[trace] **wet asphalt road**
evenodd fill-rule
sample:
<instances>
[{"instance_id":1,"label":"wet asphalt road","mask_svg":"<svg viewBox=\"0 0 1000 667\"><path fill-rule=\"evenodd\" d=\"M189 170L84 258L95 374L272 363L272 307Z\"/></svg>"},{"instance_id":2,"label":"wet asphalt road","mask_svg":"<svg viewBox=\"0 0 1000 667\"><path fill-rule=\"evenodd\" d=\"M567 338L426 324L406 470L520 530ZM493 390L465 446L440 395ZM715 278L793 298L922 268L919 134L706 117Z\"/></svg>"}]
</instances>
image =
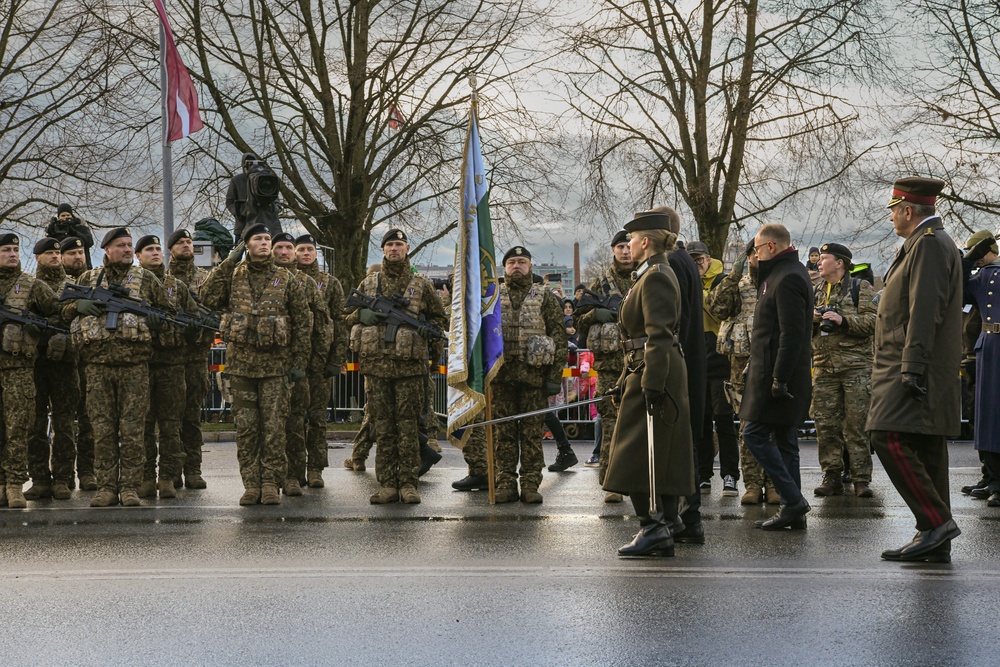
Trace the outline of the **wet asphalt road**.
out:
<instances>
[{"instance_id":1,"label":"wet asphalt road","mask_svg":"<svg viewBox=\"0 0 1000 667\"><path fill-rule=\"evenodd\" d=\"M739 498L721 498L721 480L705 498L706 546L679 545L673 559L621 560L614 553L638 528L628 505L604 505L594 469L582 467L591 447L581 442L575 449L582 463L563 474L546 473L542 486L545 504L488 506L485 493L453 493L449 483L465 474L460 452L445 446L445 459L422 479L422 505L370 506L366 499L377 487L372 469L359 474L342 469L345 449L331 449L326 489L283 500L282 506L242 508L233 443L207 445L205 472L208 490L182 492L176 501L145 501L142 508L89 509L90 493L75 492L72 501L30 503L28 511L0 510L0 661L4 665L709 665L988 665L1000 663L1000 645L991 607L1000 586L1000 511L961 495L957 487L978 480L978 461L970 443L952 444L953 506L964 535L955 541L951 565L885 563L877 555L912 538L913 519L876 464L875 499L816 498L807 533L763 533L752 522L775 509L739 506ZM820 482L815 443L803 442L803 483L809 490ZM546 443L546 460L555 460L555 445Z\"/></svg>"}]
</instances>

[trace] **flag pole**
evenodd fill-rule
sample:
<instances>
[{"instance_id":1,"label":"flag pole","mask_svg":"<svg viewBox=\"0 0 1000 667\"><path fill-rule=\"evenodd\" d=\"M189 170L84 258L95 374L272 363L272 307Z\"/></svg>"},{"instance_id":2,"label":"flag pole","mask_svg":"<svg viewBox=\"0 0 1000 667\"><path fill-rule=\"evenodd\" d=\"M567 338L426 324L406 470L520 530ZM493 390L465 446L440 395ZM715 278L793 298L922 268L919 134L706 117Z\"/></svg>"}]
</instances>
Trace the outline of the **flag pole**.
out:
<instances>
[{"instance_id":1,"label":"flag pole","mask_svg":"<svg viewBox=\"0 0 1000 667\"><path fill-rule=\"evenodd\" d=\"M173 216L173 198L172 157L170 144L168 140L169 122L167 97L168 93L168 82L166 48L166 31L161 21L160 30L160 62L161 104L163 187L163 226L162 245L166 244L168 239L174 232ZM164 251L164 264L169 262L169 253Z\"/></svg>"}]
</instances>

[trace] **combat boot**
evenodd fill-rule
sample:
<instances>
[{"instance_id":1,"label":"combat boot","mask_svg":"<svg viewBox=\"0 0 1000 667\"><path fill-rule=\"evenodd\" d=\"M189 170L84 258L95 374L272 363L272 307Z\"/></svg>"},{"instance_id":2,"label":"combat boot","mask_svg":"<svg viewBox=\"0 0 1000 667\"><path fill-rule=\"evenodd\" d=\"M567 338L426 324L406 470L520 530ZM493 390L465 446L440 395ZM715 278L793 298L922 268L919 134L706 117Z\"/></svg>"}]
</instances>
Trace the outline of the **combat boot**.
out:
<instances>
[{"instance_id":1,"label":"combat boot","mask_svg":"<svg viewBox=\"0 0 1000 667\"><path fill-rule=\"evenodd\" d=\"M543 500L543 496L538 492L537 488L529 486L522 486L520 496L520 501L527 504L542 504Z\"/></svg>"},{"instance_id":2,"label":"combat boot","mask_svg":"<svg viewBox=\"0 0 1000 667\"><path fill-rule=\"evenodd\" d=\"M261 491L257 488L249 488L244 491L238 503L242 506L249 506L258 504L261 499Z\"/></svg>"},{"instance_id":3,"label":"combat boot","mask_svg":"<svg viewBox=\"0 0 1000 667\"><path fill-rule=\"evenodd\" d=\"M263 483L261 489L261 504L266 505L277 505L281 503L281 498L277 484L271 483Z\"/></svg>"},{"instance_id":4,"label":"combat boot","mask_svg":"<svg viewBox=\"0 0 1000 667\"><path fill-rule=\"evenodd\" d=\"M285 480L285 483L283 487L283 491L286 496L302 496L303 492L299 480L290 478Z\"/></svg>"},{"instance_id":5,"label":"combat boot","mask_svg":"<svg viewBox=\"0 0 1000 667\"><path fill-rule=\"evenodd\" d=\"M618 493L612 492L608 492L605 494L604 501L606 503L619 503L623 502L623 495Z\"/></svg>"},{"instance_id":6,"label":"combat boot","mask_svg":"<svg viewBox=\"0 0 1000 667\"><path fill-rule=\"evenodd\" d=\"M23 492L21 484L12 484L8 483L6 486L6 492L7 506L12 509L25 509L27 506L27 501Z\"/></svg>"},{"instance_id":7,"label":"combat boot","mask_svg":"<svg viewBox=\"0 0 1000 667\"><path fill-rule=\"evenodd\" d=\"M441 461L443 456L425 444L422 444L420 448L420 464L418 472L418 477L422 476L429 471L431 467Z\"/></svg>"},{"instance_id":8,"label":"combat boot","mask_svg":"<svg viewBox=\"0 0 1000 667\"><path fill-rule=\"evenodd\" d=\"M516 488L501 488L495 490L495 503L497 504L515 502L520 498Z\"/></svg>"},{"instance_id":9,"label":"combat boot","mask_svg":"<svg viewBox=\"0 0 1000 667\"><path fill-rule=\"evenodd\" d=\"M137 507L141 505L140 497L136 491L132 489L125 489L120 494L120 502L123 507Z\"/></svg>"},{"instance_id":10,"label":"combat boot","mask_svg":"<svg viewBox=\"0 0 1000 667\"><path fill-rule=\"evenodd\" d=\"M781 499L780 495L773 486L765 485L766 504L771 505L781 505Z\"/></svg>"},{"instance_id":11,"label":"combat boot","mask_svg":"<svg viewBox=\"0 0 1000 667\"><path fill-rule=\"evenodd\" d=\"M52 488L50 484L46 483L33 483L31 487L23 492L23 497L27 500L36 500L46 498L50 498L52 495Z\"/></svg>"},{"instance_id":12,"label":"combat boot","mask_svg":"<svg viewBox=\"0 0 1000 667\"><path fill-rule=\"evenodd\" d=\"M95 476L87 474L79 476L80 489L84 491L96 491L98 487Z\"/></svg>"},{"instance_id":13,"label":"combat boot","mask_svg":"<svg viewBox=\"0 0 1000 667\"><path fill-rule=\"evenodd\" d=\"M485 475L472 475L470 474L460 480L453 482L451 487L458 491L472 491L486 489L488 488L488 477Z\"/></svg>"},{"instance_id":14,"label":"combat boot","mask_svg":"<svg viewBox=\"0 0 1000 667\"><path fill-rule=\"evenodd\" d=\"M307 483L309 488L325 488L325 483L322 475L322 471L318 470L309 470L307 473Z\"/></svg>"},{"instance_id":15,"label":"combat boot","mask_svg":"<svg viewBox=\"0 0 1000 667\"><path fill-rule=\"evenodd\" d=\"M184 485L189 489L201 490L207 488L207 484L206 482L200 473L184 474Z\"/></svg>"},{"instance_id":16,"label":"combat boot","mask_svg":"<svg viewBox=\"0 0 1000 667\"><path fill-rule=\"evenodd\" d=\"M638 494L631 494L630 499L640 523L640 530L629 544L623 546L618 549L618 555L629 557L661 556L670 557L675 555L674 542L671 532L664 520L664 512L658 508L656 512L650 511L649 497Z\"/></svg>"},{"instance_id":17,"label":"combat boot","mask_svg":"<svg viewBox=\"0 0 1000 667\"><path fill-rule=\"evenodd\" d=\"M67 500L71 498L71 490L69 486L66 482L55 482L52 487L52 497L57 500Z\"/></svg>"},{"instance_id":18,"label":"combat boot","mask_svg":"<svg viewBox=\"0 0 1000 667\"><path fill-rule=\"evenodd\" d=\"M137 496L140 498L148 498L156 496L157 488L157 484L155 479L143 480L137 491Z\"/></svg>"},{"instance_id":19,"label":"combat boot","mask_svg":"<svg viewBox=\"0 0 1000 667\"><path fill-rule=\"evenodd\" d=\"M574 465L578 464L578 459L573 450L570 446L564 446L559 448L555 462L547 468L551 472L562 472Z\"/></svg>"},{"instance_id":20,"label":"combat boot","mask_svg":"<svg viewBox=\"0 0 1000 667\"><path fill-rule=\"evenodd\" d=\"M387 504L397 502L399 499L399 491L394 487L384 486L375 494L370 497L370 504Z\"/></svg>"},{"instance_id":21,"label":"combat boot","mask_svg":"<svg viewBox=\"0 0 1000 667\"><path fill-rule=\"evenodd\" d=\"M95 495L90 504L91 507L107 507L117 505L119 501L117 494L109 489L102 489Z\"/></svg>"},{"instance_id":22,"label":"combat boot","mask_svg":"<svg viewBox=\"0 0 1000 667\"><path fill-rule=\"evenodd\" d=\"M843 495L844 491L844 485L839 472L825 473L822 484L814 489L814 496L830 496Z\"/></svg>"},{"instance_id":23,"label":"combat boot","mask_svg":"<svg viewBox=\"0 0 1000 667\"><path fill-rule=\"evenodd\" d=\"M874 496L868 482L857 481L853 485L855 496L861 498L870 498Z\"/></svg>"},{"instance_id":24,"label":"combat boot","mask_svg":"<svg viewBox=\"0 0 1000 667\"><path fill-rule=\"evenodd\" d=\"M176 498L176 492L173 478L168 478L166 479L160 479L158 483L158 494L160 499L171 499Z\"/></svg>"},{"instance_id":25,"label":"combat boot","mask_svg":"<svg viewBox=\"0 0 1000 667\"><path fill-rule=\"evenodd\" d=\"M421 501L420 495L415 487L411 485L404 485L399 490L400 497L403 503L410 504L419 504Z\"/></svg>"},{"instance_id":26,"label":"combat boot","mask_svg":"<svg viewBox=\"0 0 1000 667\"><path fill-rule=\"evenodd\" d=\"M746 489L741 498L741 504L746 505L755 505L760 504L763 500L763 490L760 486L752 485L746 485Z\"/></svg>"}]
</instances>

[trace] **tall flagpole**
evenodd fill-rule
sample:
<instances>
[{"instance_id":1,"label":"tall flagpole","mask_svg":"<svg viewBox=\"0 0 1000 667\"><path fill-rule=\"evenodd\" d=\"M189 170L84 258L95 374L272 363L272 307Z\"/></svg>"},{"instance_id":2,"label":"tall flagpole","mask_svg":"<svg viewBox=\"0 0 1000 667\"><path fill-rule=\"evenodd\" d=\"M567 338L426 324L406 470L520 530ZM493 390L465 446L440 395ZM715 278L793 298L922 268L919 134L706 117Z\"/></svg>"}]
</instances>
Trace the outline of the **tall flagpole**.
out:
<instances>
[{"instance_id":1,"label":"tall flagpole","mask_svg":"<svg viewBox=\"0 0 1000 667\"><path fill-rule=\"evenodd\" d=\"M166 55L166 36L165 29L161 21L160 30L161 100L162 150L163 180L163 228L162 245L166 244L167 240L174 232L173 215L173 197L172 160L170 143L168 141L169 124L167 94L168 90ZM164 262L168 263L169 253L164 252Z\"/></svg>"}]
</instances>

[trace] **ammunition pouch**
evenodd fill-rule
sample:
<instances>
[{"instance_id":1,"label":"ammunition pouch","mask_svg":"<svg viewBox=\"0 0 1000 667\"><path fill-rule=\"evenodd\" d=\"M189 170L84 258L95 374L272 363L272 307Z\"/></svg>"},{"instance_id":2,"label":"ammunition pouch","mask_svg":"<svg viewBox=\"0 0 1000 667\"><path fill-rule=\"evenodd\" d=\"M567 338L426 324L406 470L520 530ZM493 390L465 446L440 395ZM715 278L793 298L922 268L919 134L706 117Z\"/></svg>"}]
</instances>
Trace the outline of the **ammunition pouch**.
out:
<instances>
[{"instance_id":1,"label":"ammunition pouch","mask_svg":"<svg viewBox=\"0 0 1000 667\"><path fill-rule=\"evenodd\" d=\"M596 353L608 354L620 352L621 348L621 339L619 329L617 323L610 323L596 324L590 327L587 338L586 344L588 349Z\"/></svg>"},{"instance_id":2,"label":"ammunition pouch","mask_svg":"<svg viewBox=\"0 0 1000 667\"><path fill-rule=\"evenodd\" d=\"M539 367L549 366L555 361L555 343L553 339L547 336L535 335L527 336L524 349L524 361L528 366Z\"/></svg>"},{"instance_id":3,"label":"ammunition pouch","mask_svg":"<svg viewBox=\"0 0 1000 667\"><path fill-rule=\"evenodd\" d=\"M23 326L19 324L9 323L4 326L0 340L2 340L2 350L6 353L15 356L24 355L28 357L36 357L38 350L39 336L31 333Z\"/></svg>"}]
</instances>

